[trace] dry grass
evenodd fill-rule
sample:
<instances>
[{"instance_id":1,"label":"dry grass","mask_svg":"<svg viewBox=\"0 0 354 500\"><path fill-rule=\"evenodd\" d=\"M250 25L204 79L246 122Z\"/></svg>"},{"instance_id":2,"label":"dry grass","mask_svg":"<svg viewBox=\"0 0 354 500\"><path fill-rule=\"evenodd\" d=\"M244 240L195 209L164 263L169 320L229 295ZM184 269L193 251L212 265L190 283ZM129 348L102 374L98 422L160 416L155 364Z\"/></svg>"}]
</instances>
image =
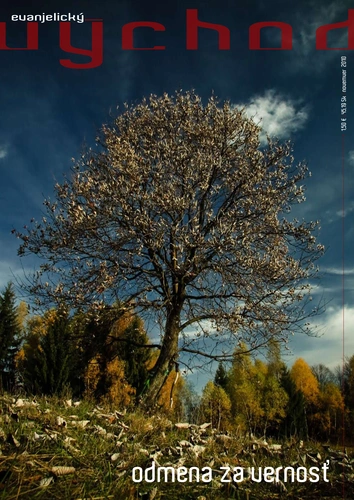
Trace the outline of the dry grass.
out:
<instances>
[{"instance_id":1,"label":"dry grass","mask_svg":"<svg viewBox=\"0 0 354 500\"><path fill-rule=\"evenodd\" d=\"M354 498L353 471L354 458L352 453L345 454L313 444L300 447L294 442L282 446L281 451L259 441L242 441L231 436L219 435L209 427L203 428L196 426L178 428L166 417L157 415L149 417L138 413L124 415L109 408L98 407L86 401L82 401L76 406L58 398L29 400L5 395L0 398L0 499L41 499L142 499L146 500L173 499L283 499ZM257 483L251 480L222 482L222 467L273 467L290 465L309 467L323 464L328 457L331 461L328 476L329 482L286 483L284 489L280 483ZM139 466L144 470L151 466L153 459L156 465L178 467L211 467L213 481L203 483L194 480L185 482L136 483L132 482L132 468Z\"/></svg>"}]
</instances>

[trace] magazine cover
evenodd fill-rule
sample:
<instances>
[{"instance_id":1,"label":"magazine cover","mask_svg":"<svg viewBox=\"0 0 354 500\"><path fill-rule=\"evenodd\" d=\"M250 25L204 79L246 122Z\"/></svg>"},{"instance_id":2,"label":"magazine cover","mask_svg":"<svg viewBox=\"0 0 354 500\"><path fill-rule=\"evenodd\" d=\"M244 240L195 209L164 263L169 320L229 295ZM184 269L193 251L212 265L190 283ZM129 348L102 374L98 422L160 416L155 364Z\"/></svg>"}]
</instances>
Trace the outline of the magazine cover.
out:
<instances>
[{"instance_id":1,"label":"magazine cover","mask_svg":"<svg viewBox=\"0 0 354 500\"><path fill-rule=\"evenodd\" d=\"M1 401L0 420L0 494L1 498L144 499L185 499L354 498L354 308L353 304L354 116L353 86L354 6L350 1L244 2L184 0L180 2L92 0L17 2L0 6L0 64L1 70L0 167L1 171L0 332Z\"/></svg>"}]
</instances>

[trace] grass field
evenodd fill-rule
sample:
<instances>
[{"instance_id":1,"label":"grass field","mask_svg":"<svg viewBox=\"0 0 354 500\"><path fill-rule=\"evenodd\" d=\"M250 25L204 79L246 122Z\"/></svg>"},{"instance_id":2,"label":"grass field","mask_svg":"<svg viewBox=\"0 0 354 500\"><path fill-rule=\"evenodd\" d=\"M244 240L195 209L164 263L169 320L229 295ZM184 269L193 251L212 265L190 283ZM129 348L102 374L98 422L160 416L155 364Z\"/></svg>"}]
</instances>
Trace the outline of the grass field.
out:
<instances>
[{"instance_id":1,"label":"grass field","mask_svg":"<svg viewBox=\"0 0 354 500\"><path fill-rule=\"evenodd\" d=\"M237 499L241 500L276 499L354 499L354 452L314 443L301 443L294 440L287 443L267 443L261 439L249 439L218 433L207 424L199 426L173 422L163 415L148 416L138 413L123 413L85 401L75 403L57 398L16 398L6 394L0 397L0 499L12 500L19 499L142 499L146 500L171 499ZM290 467L285 478L282 467ZM278 467L278 478L273 471ZM155 480L160 472L160 481Z\"/></svg>"}]
</instances>

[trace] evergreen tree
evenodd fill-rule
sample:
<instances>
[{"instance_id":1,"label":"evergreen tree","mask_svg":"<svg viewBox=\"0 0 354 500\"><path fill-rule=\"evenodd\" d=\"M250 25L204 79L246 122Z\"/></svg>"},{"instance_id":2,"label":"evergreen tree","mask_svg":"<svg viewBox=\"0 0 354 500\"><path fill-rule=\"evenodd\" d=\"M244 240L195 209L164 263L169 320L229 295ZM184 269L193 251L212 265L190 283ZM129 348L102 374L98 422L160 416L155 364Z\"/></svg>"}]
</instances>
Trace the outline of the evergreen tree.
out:
<instances>
[{"instance_id":1,"label":"evergreen tree","mask_svg":"<svg viewBox=\"0 0 354 500\"><path fill-rule=\"evenodd\" d=\"M151 355L151 353L149 349L139 347L139 346L149 344L149 339L144 329L142 320L138 317L134 316L131 322L124 331L121 338L127 340L118 343L118 353L120 358L125 361L125 372L127 380L131 386L135 388L138 397L141 393L148 376L147 363Z\"/></svg>"},{"instance_id":2,"label":"evergreen tree","mask_svg":"<svg viewBox=\"0 0 354 500\"><path fill-rule=\"evenodd\" d=\"M103 398L109 389L110 380L113 380L111 376L107 378L108 368L116 360L120 360L119 369L124 368L124 379L129 386L134 389L137 398L141 392L148 377L147 361L151 358L151 349L144 348L149 342L142 320L132 312L123 311L118 302L111 306L107 305L98 313L93 311L86 313L78 310L74 315L72 321L74 337L77 337L74 375L70 384L77 389L86 376L89 365L91 365L89 372L93 374L93 364L95 368L94 396L98 399Z\"/></svg>"},{"instance_id":3,"label":"evergreen tree","mask_svg":"<svg viewBox=\"0 0 354 500\"><path fill-rule=\"evenodd\" d=\"M224 389L225 390L227 386L228 382L228 375L222 362L220 362L216 371L214 379L214 384Z\"/></svg>"},{"instance_id":4,"label":"evergreen tree","mask_svg":"<svg viewBox=\"0 0 354 500\"><path fill-rule=\"evenodd\" d=\"M21 342L21 328L18 319L17 308L15 302L16 298L12 283L8 283L4 291L0 296L0 387L7 390L11 389L15 384L16 367L15 362L15 356L19 349Z\"/></svg>"},{"instance_id":5,"label":"evergreen tree","mask_svg":"<svg viewBox=\"0 0 354 500\"><path fill-rule=\"evenodd\" d=\"M297 389L296 385L290 374L289 370L284 366L280 381L282 386L288 395L288 400L286 408L286 414L281 423L280 430L281 435L286 438L293 436L303 439L308 439L308 432L305 405L305 399L303 393Z\"/></svg>"},{"instance_id":6,"label":"evergreen tree","mask_svg":"<svg viewBox=\"0 0 354 500\"><path fill-rule=\"evenodd\" d=\"M70 360L71 356L70 341L70 322L67 313L61 310L57 310L54 321L49 325L46 332L42 337L40 341L39 348L35 354L32 367L34 379L34 386L35 392L49 395L60 394L61 392L68 383L70 374Z\"/></svg>"},{"instance_id":7,"label":"evergreen tree","mask_svg":"<svg viewBox=\"0 0 354 500\"><path fill-rule=\"evenodd\" d=\"M17 353L16 360L17 369L27 391L30 392L35 392L34 381L35 383L35 368L37 361L38 351L41 349L40 344L43 337L46 333L49 325L53 321L57 312L53 309L45 312L43 316L36 315L31 317L27 322L24 337L24 341L21 350Z\"/></svg>"},{"instance_id":8,"label":"evergreen tree","mask_svg":"<svg viewBox=\"0 0 354 500\"><path fill-rule=\"evenodd\" d=\"M76 355L73 361L74 363L70 383L76 395L81 395L85 392L91 394L98 400L105 395L109 389L105 375L108 364L114 359L114 354L108 341L109 334L115 321L122 315L115 308L108 308L108 306L98 313L91 311L86 312L78 310L74 315L72 319L72 325L73 335L76 339ZM88 372L92 379L90 383L90 390L87 386Z\"/></svg>"}]
</instances>

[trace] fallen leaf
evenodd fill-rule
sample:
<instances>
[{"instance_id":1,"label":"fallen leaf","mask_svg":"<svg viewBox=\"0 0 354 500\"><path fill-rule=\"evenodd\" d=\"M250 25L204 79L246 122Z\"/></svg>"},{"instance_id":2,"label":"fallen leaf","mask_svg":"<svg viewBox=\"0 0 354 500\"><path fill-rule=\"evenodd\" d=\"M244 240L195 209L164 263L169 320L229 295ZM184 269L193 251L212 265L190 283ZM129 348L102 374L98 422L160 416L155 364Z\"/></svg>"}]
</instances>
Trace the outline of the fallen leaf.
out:
<instances>
[{"instance_id":1,"label":"fallen leaf","mask_svg":"<svg viewBox=\"0 0 354 500\"><path fill-rule=\"evenodd\" d=\"M74 473L76 471L75 467L63 466L53 466L51 470L51 472L57 476L65 475Z\"/></svg>"},{"instance_id":2,"label":"fallen leaf","mask_svg":"<svg viewBox=\"0 0 354 500\"><path fill-rule=\"evenodd\" d=\"M56 421L58 426L62 427L66 427L67 425L67 424L64 418L63 418L59 416L57 416Z\"/></svg>"},{"instance_id":3,"label":"fallen leaf","mask_svg":"<svg viewBox=\"0 0 354 500\"><path fill-rule=\"evenodd\" d=\"M183 429L190 428L191 424L187 423L175 423L175 427L177 427L179 429Z\"/></svg>"},{"instance_id":4,"label":"fallen leaf","mask_svg":"<svg viewBox=\"0 0 354 500\"><path fill-rule=\"evenodd\" d=\"M44 478L40 481L40 485L38 485L42 488L48 487L54 480L55 479L51 476L49 477Z\"/></svg>"},{"instance_id":5,"label":"fallen leaf","mask_svg":"<svg viewBox=\"0 0 354 500\"><path fill-rule=\"evenodd\" d=\"M20 447L20 443L13 435L13 434L9 433L11 434L8 434L7 438L7 442L17 447L17 448Z\"/></svg>"}]
</instances>

